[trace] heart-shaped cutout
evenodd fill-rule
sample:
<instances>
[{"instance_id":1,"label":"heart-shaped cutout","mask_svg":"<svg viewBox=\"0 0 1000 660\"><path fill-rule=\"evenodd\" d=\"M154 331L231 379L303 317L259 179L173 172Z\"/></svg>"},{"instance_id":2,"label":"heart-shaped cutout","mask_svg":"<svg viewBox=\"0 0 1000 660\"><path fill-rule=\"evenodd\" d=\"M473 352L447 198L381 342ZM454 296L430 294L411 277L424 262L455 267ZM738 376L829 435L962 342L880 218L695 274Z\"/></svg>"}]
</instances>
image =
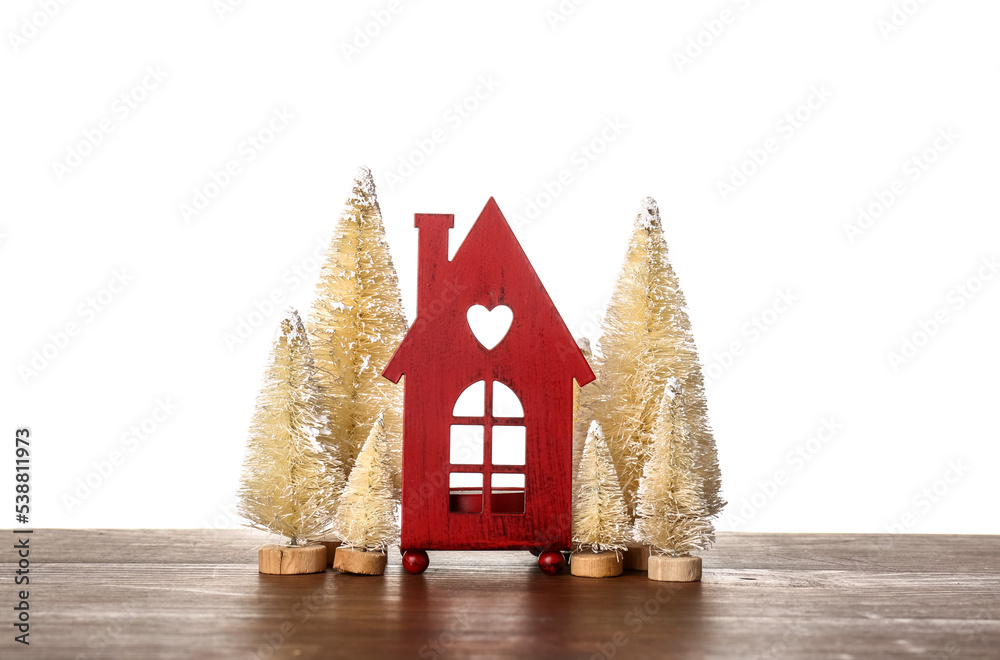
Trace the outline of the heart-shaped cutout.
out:
<instances>
[{"instance_id":1,"label":"heart-shaped cutout","mask_svg":"<svg viewBox=\"0 0 1000 660\"><path fill-rule=\"evenodd\" d=\"M506 335L512 323L513 317L512 311L508 306L500 305L490 310L481 305L476 305L469 308L467 318L469 325L478 341L488 350L494 348Z\"/></svg>"}]
</instances>

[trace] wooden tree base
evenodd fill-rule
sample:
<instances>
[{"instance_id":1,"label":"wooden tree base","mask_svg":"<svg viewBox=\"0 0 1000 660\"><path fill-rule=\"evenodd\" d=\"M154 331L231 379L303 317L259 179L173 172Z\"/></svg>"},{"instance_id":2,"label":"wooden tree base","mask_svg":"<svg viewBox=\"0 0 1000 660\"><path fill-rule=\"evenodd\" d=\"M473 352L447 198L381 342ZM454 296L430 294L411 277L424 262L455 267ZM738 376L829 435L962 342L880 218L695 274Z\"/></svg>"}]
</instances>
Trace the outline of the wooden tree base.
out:
<instances>
[{"instance_id":1,"label":"wooden tree base","mask_svg":"<svg viewBox=\"0 0 1000 660\"><path fill-rule=\"evenodd\" d=\"M326 549L322 544L314 543L294 546L271 544L262 546L259 550L259 572L263 574L286 575L306 574L322 572L326 570Z\"/></svg>"},{"instance_id":2,"label":"wooden tree base","mask_svg":"<svg viewBox=\"0 0 1000 660\"><path fill-rule=\"evenodd\" d=\"M613 577L621 575L623 571L623 558L613 551L606 551L595 553L588 550L584 550L573 553L570 557L570 564L571 574L575 576L595 578Z\"/></svg>"},{"instance_id":3,"label":"wooden tree base","mask_svg":"<svg viewBox=\"0 0 1000 660\"><path fill-rule=\"evenodd\" d=\"M650 556L650 546L644 545L635 547L630 546L623 555L623 564L625 570L648 571L648 560Z\"/></svg>"},{"instance_id":4,"label":"wooden tree base","mask_svg":"<svg viewBox=\"0 0 1000 660\"><path fill-rule=\"evenodd\" d=\"M387 564L387 556L385 552L373 551L369 552L341 546L336 549L333 565L334 569L343 572L362 575L383 575Z\"/></svg>"},{"instance_id":5,"label":"wooden tree base","mask_svg":"<svg viewBox=\"0 0 1000 660\"><path fill-rule=\"evenodd\" d=\"M694 556L671 557L660 555L649 556L648 565L648 576L651 580L675 582L690 582L702 580L702 558Z\"/></svg>"}]
</instances>

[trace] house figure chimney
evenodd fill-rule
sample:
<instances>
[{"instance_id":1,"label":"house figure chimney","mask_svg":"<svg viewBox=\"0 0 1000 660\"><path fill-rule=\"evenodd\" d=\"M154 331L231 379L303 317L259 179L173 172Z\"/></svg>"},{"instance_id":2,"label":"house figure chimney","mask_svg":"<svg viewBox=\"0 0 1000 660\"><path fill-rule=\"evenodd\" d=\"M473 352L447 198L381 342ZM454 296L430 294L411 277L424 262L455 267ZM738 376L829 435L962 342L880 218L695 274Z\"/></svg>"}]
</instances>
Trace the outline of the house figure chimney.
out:
<instances>
[{"instance_id":1,"label":"house figure chimney","mask_svg":"<svg viewBox=\"0 0 1000 660\"><path fill-rule=\"evenodd\" d=\"M454 214L415 214L415 227L419 229L418 251L417 316L434 312L430 307L440 293L440 285L446 275L445 271L448 265L448 232L454 225Z\"/></svg>"}]
</instances>

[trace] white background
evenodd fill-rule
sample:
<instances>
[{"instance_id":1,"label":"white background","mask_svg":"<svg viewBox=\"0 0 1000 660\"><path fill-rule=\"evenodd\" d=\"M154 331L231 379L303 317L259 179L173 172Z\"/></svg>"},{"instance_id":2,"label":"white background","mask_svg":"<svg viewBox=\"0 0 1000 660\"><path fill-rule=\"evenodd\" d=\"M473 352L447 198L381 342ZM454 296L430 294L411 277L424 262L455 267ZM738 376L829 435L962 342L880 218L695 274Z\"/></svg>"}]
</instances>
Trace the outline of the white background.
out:
<instances>
[{"instance_id":1,"label":"white background","mask_svg":"<svg viewBox=\"0 0 1000 660\"><path fill-rule=\"evenodd\" d=\"M1000 440L996 413L1000 282L981 262L1000 253L996 192L1000 58L997 2L901 2L896 14L891 0L808 3L785 0L684 3L565 2L562 17L557 3L379 2L343 3L248 0L225 12L213 0L69 2L47 19L33 0L7 0L1 13L0 300L2 331L0 501L12 501L13 432L19 425L32 427L33 526L102 527L238 526L232 511L249 417L278 313L252 314L273 291L306 312L321 255L360 163L372 167L408 313L414 315L416 212L454 212L453 250L490 196L495 196L572 331L592 337L620 265L639 199L656 197L709 378L709 401L730 507L719 528L769 531L998 533ZM241 172L187 223L181 211L231 159ZM265 127L277 109L295 115L265 148L248 151L245 141ZM898 195L850 240L844 228L896 182ZM110 130L68 174L54 171L103 122ZM726 195L719 188L740 164L753 173ZM890 362L907 337L922 344L903 365ZM224 341L242 322L257 323L236 346ZM919 327L941 311L947 320L924 336ZM51 356L36 374L26 375L37 350ZM128 431L145 420L152 433L137 442ZM78 329L63 347L51 346L72 322ZM118 98L145 82L128 111ZM88 297L104 297L101 311L86 312ZM106 291L116 271L128 282ZM164 81L146 77L147 67L163 71ZM837 431L817 439L825 419Z\"/></svg>"}]
</instances>

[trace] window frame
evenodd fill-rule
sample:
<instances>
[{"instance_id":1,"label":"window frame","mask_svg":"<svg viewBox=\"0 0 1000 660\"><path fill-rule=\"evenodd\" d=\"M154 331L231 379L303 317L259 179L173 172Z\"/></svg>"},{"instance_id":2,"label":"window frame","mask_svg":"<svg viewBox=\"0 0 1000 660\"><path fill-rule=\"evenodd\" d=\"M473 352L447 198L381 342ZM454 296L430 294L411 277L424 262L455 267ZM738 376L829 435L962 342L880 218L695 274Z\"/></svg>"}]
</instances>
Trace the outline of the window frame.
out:
<instances>
[{"instance_id":1,"label":"window frame","mask_svg":"<svg viewBox=\"0 0 1000 660\"><path fill-rule=\"evenodd\" d=\"M479 473L483 475L482 495L483 499L482 515L524 515L527 507L525 498L525 511L517 512L502 512L494 513L492 509L492 474L523 474L525 481L524 495L526 499L528 458L527 443L527 429L524 416L518 417L494 417L493 412L493 384L495 380L509 389L517 397L523 412L524 406L522 397L507 383L488 376L484 378L484 416L478 417L456 416L452 413L450 425L483 426L483 461L482 465L470 464L451 464L449 435L448 473ZM492 430L494 426L525 426L525 454L524 465L497 465L493 463ZM480 381L476 381L464 388L455 401L470 387ZM448 495L451 498L451 488L449 484Z\"/></svg>"}]
</instances>

